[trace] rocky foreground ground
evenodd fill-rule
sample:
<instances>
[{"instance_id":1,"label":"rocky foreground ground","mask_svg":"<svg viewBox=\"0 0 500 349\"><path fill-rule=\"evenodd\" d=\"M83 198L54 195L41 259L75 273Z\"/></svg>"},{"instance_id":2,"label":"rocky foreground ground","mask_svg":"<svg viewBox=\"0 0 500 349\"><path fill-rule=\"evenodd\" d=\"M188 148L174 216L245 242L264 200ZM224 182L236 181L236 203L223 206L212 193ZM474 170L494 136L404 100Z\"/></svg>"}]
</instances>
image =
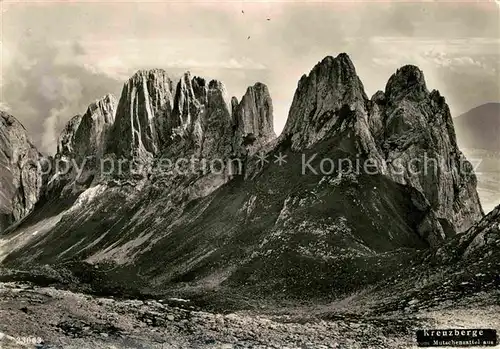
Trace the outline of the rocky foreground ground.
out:
<instances>
[{"instance_id":1,"label":"rocky foreground ground","mask_svg":"<svg viewBox=\"0 0 500 349\"><path fill-rule=\"evenodd\" d=\"M176 299L143 301L139 300L122 300L96 297L48 287L39 287L24 283L0 283L0 348L231 348L415 348L413 332L416 328L473 327L500 328L499 306L477 307L458 306L451 310L415 311L395 313L385 316L373 316L347 313L348 304L335 304L314 308L298 308L270 311L266 309L259 313L249 311L221 314L206 312L194 306L187 300Z\"/></svg>"}]
</instances>

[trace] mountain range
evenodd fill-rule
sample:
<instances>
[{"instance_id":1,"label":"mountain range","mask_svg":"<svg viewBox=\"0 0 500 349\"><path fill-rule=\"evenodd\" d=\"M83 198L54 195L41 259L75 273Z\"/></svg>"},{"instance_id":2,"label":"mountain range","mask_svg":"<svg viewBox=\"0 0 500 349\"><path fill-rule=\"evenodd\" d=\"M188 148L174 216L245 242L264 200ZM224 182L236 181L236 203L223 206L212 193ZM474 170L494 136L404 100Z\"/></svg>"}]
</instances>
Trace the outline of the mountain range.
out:
<instances>
[{"instance_id":1,"label":"mountain range","mask_svg":"<svg viewBox=\"0 0 500 349\"><path fill-rule=\"evenodd\" d=\"M228 97L223 83L185 74L176 83L161 69L139 71L126 82L119 100L109 94L90 105L86 112L71 119L60 136L56 156L45 158L35 150L21 125L12 116L2 113L2 145L4 165L2 195L15 198L3 208L3 233L0 241L2 265L15 270L35 270L44 265L43 276L57 283L77 285L91 292L131 295L143 294L199 297L237 295L253 298L333 300L390 278L395 266L409 263L422 251L435 250L473 228L483 217L473 169L459 149L449 108L438 91L428 91L422 70L410 65L397 69L383 89L368 99L351 59L345 53L324 58L299 80L284 130L278 138L274 133L272 99L267 87L261 82L249 87L241 99ZM26 164L39 162L42 176Z\"/></svg>"}]
</instances>

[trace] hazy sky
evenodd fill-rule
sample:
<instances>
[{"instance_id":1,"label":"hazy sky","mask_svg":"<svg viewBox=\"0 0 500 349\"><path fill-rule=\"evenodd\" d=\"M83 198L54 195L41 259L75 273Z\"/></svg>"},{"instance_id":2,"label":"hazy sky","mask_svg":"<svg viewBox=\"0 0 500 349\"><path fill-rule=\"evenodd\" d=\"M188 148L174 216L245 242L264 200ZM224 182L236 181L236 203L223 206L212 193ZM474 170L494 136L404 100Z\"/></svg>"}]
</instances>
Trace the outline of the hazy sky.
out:
<instances>
[{"instance_id":1,"label":"hazy sky","mask_svg":"<svg viewBox=\"0 0 500 349\"><path fill-rule=\"evenodd\" d=\"M279 133L284 125L298 80L325 56L346 52L350 55L369 95L384 87L391 74L403 64L415 64L423 68L429 89L437 88L446 97L453 113L457 115L485 102L500 101L499 82L500 67L499 6L495 1L418 2L276 2L270 3L242 1L164 2L57 2L45 1L35 2L1 1L1 35L0 108L6 109L23 123L40 149L53 152L56 139L65 122L78 113L84 113L88 104L109 92L119 96L123 83L135 70L143 68L164 68L175 76L189 69L193 74L222 80L231 94L241 98L247 86L259 81L269 86L275 109L275 129Z\"/></svg>"}]
</instances>

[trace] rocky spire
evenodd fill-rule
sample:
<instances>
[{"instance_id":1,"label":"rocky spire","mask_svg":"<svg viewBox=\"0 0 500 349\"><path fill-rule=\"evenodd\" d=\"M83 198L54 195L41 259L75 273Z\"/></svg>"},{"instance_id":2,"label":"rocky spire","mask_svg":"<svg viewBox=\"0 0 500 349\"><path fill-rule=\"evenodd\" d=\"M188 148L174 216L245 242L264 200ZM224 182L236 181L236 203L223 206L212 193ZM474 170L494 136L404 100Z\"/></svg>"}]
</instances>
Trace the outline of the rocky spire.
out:
<instances>
[{"instance_id":1,"label":"rocky spire","mask_svg":"<svg viewBox=\"0 0 500 349\"><path fill-rule=\"evenodd\" d=\"M202 157L208 158L216 156L221 157L226 157L230 156L232 150L231 145L233 134L231 110L231 104L225 87L222 82L215 80L211 80L208 85L207 98L207 102L202 115L203 143Z\"/></svg>"},{"instance_id":2,"label":"rocky spire","mask_svg":"<svg viewBox=\"0 0 500 349\"><path fill-rule=\"evenodd\" d=\"M458 232L466 231L477 220L481 218L483 214L476 189L476 178L471 165L458 148L450 110L444 99L438 91L428 92L423 72L417 67L409 65L399 69L390 78L384 94L379 94L373 102L378 107L372 111L375 119L379 118L383 129L383 137L377 138L387 160L389 176L398 182L411 185L423 193L440 219L445 220Z\"/></svg>"},{"instance_id":3,"label":"rocky spire","mask_svg":"<svg viewBox=\"0 0 500 349\"><path fill-rule=\"evenodd\" d=\"M287 122L282 135L291 138L292 148L297 149L309 147L329 134L336 123L344 117L346 113L359 116L366 113L365 108L367 98L362 84L349 57L345 53L341 53L337 57L327 56L312 69L308 76L304 75L300 80L291 106Z\"/></svg>"},{"instance_id":4,"label":"rocky spire","mask_svg":"<svg viewBox=\"0 0 500 349\"><path fill-rule=\"evenodd\" d=\"M204 105L206 104L207 88L206 80L196 77L193 79L190 72L185 72L177 84L173 107L173 120L171 123L171 129L167 130L167 134L170 134L171 142L171 146L178 149L193 148L198 152L201 148L203 133L202 135L201 115L204 111Z\"/></svg>"},{"instance_id":5,"label":"rocky spire","mask_svg":"<svg viewBox=\"0 0 500 349\"><path fill-rule=\"evenodd\" d=\"M0 232L11 224L23 218L31 211L38 200L41 192L42 182L42 178L38 170L38 163L41 156L30 140L24 127L10 114L0 111Z\"/></svg>"},{"instance_id":6,"label":"rocky spire","mask_svg":"<svg viewBox=\"0 0 500 349\"><path fill-rule=\"evenodd\" d=\"M104 151L106 139L109 129L113 124L116 112L117 100L113 95L109 94L96 101L89 106L86 112L81 119L73 138L73 152L76 158L80 161L86 157L90 156L101 157Z\"/></svg>"},{"instance_id":7,"label":"rocky spire","mask_svg":"<svg viewBox=\"0 0 500 349\"><path fill-rule=\"evenodd\" d=\"M345 150L375 160L380 174L385 174L397 182L410 185L422 193L447 233L464 231L483 214L476 189L476 179L470 164L458 149L450 111L444 100L437 91L428 92L423 72L419 68L410 65L400 68L389 80L384 92L379 91L368 101L361 82L349 57L343 53L334 58L329 56L317 64L308 75L300 79L281 139L289 142L294 150L308 148L321 141L329 139Z\"/></svg>"},{"instance_id":8,"label":"rocky spire","mask_svg":"<svg viewBox=\"0 0 500 349\"><path fill-rule=\"evenodd\" d=\"M108 151L114 153L118 156L132 156L149 157L155 155L160 149L162 144L165 140L165 128L171 128L173 102L173 83L164 70L155 69L153 70L140 70L125 83L118 106L116 114L116 120L109 138Z\"/></svg>"},{"instance_id":9,"label":"rocky spire","mask_svg":"<svg viewBox=\"0 0 500 349\"><path fill-rule=\"evenodd\" d=\"M405 65L397 70L396 73L391 76L385 88L385 93L388 99L393 100L409 99L416 101L423 99L428 95L428 92L423 72L417 67L413 65Z\"/></svg>"},{"instance_id":10,"label":"rocky spire","mask_svg":"<svg viewBox=\"0 0 500 349\"><path fill-rule=\"evenodd\" d=\"M368 107L369 103L362 83L356 73L353 63L345 53L341 53L335 58L329 56L325 58L314 67L308 76L304 75L300 80L291 106L288 119L283 132L280 138L289 141L293 150L299 150L311 147L315 144L326 139L338 138L343 141L342 148L363 156L373 159L378 166L380 172L385 174L385 162L370 131Z\"/></svg>"},{"instance_id":11,"label":"rocky spire","mask_svg":"<svg viewBox=\"0 0 500 349\"><path fill-rule=\"evenodd\" d=\"M62 155L68 155L74 153L74 137L77 130L80 124L83 115L76 115L68 121L58 139L57 154Z\"/></svg>"},{"instance_id":12,"label":"rocky spire","mask_svg":"<svg viewBox=\"0 0 500 349\"><path fill-rule=\"evenodd\" d=\"M216 156L228 157L232 155L246 155L249 147L257 149L275 136L272 125L272 102L267 87L262 82L248 88L240 103L235 97L229 99L224 84L217 80L208 81L199 77L192 78L188 71L180 80L176 90L173 114L177 121L177 126L171 131L173 147L178 149L180 144L184 144L184 149L191 147L195 153L205 158ZM250 138L254 139L249 143L245 143Z\"/></svg>"},{"instance_id":13,"label":"rocky spire","mask_svg":"<svg viewBox=\"0 0 500 349\"><path fill-rule=\"evenodd\" d=\"M61 190L78 190L87 188L96 177L100 169L100 165L99 160L103 157L110 134L110 130L113 125L116 113L117 101L113 95L109 94L90 104L83 116L78 115L72 118L66 125L59 138L56 158L53 163L54 166L58 162L63 161L64 165L59 162L58 166L64 166L60 171L56 173L57 167L53 166L46 185L44 189L46 195L53 195Z\"/></svg>"},{"instance_id":14,"label":"rocky spire","mask_svg":"<svg viewBox=\"0 0 500 349\"><path fill-rule=\"evenodd\" d=\"M247 154L247 148L257 149L274 137L272 114L272 102L267 87L260 83L250 86L239 104L236 98L229 99L224 84L216 79L208 81L200 77L193 77L190 72L184 73L176 85L174 93L173 83L163 70L138 71L125 85L117 110L116 119L108 138L107 153L114 153L119 157L138 157L150 159L157 156L178 156L191 154L205 158L214 157L227 157L235 155Z\"/></svg>"},{"instance_id":15,"label":"rocky spire","mask_svg":"<svg viewBox=\"0 0 500 349\"><path fill-rule=\"evenodd\" d=\"M266 85L259 82L248 88L240 103L233 96L232 104L235 132L234 145L236 153L253 153L271 140L276 137L273 126L273 107L272 100Z\"/></svg>"}]
</instances>

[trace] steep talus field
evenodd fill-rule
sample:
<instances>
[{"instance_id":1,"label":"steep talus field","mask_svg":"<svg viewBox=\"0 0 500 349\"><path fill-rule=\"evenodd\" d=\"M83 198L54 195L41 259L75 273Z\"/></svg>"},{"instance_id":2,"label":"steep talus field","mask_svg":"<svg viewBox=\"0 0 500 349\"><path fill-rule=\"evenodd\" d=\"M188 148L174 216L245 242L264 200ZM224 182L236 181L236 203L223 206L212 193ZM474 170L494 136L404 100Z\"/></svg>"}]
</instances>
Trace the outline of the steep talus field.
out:
<instances>
[{"instance_id":1,"label":"steep talus field","mask_svg":"<svg viewBox=\"0 0 500 349\"><path fill-rule=\"evenodd\" d=\"M57 155L49 161L88 159L81 171L75 166L66 174L51 172L35 211L1 236L2 265L17 270L33 270L29 277L104 294L173 296L289 300L333 300L392 280L395 270L402 270L449 240L465 236L483 215L476 189L476 179L472 167L459 150L449 109L439 91L428 92L422 72L415 66L403 66L390 79L385 89L369 99L348 55L325 58L300 79L283 134L276 139L272 123L272 101L267 87L259 82L249 88L241 100L228 98L223 83L185 75L175 85L163 70L139 71L126 83L118 103L110 95L91 105L83 117L74 118L61 136ZM122 160L143 166L143 171L112 171L99 165L104 159L113 169ZM204 166L203 159L224 164L221 170ZM434 159L433 166L424 163L425 158Z\"/></svg>"}]
</instances>

